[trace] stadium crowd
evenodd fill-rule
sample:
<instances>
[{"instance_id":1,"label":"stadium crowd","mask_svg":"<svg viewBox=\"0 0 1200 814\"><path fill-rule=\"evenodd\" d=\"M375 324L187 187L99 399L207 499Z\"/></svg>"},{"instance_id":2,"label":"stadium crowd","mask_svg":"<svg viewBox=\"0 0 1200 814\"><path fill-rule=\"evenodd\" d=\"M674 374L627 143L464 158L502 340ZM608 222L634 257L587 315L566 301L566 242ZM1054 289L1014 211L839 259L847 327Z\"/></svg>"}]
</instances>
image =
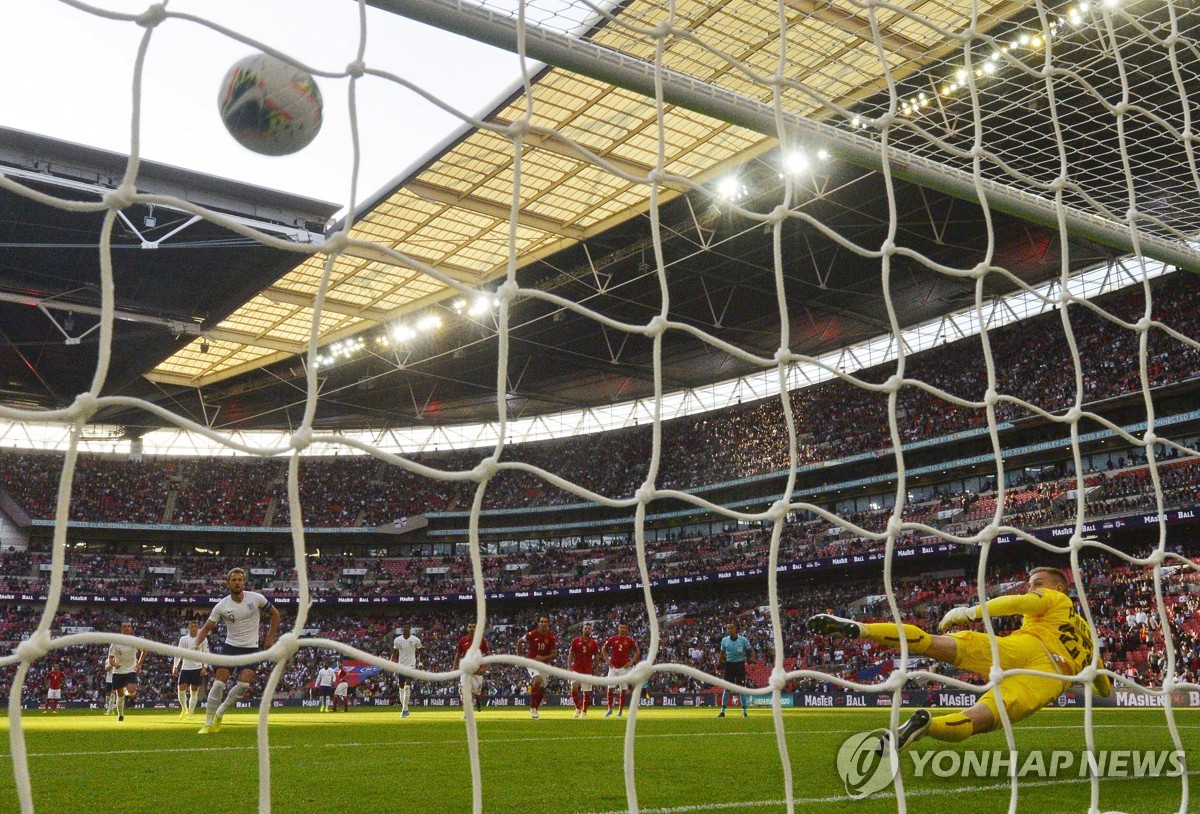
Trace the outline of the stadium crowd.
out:
<instances>
[{"instance_id":1,"label":"stadium crowd","mask_svg":"<svg viewBox=\"0 0 1200 814\"><path fill-rule=\"evenodd\" d=\"M862 619L883 619L889 616L882 584L876 580L824 580L784 583L780 592L785 668L816 670L866 683L884 680L894 667L895 654L867 641L828 640L808 634L804 621L814 613L830 612ZM1151 571L1102 554L1083 559L1083 575L1102 656L1110 670L1148 687L1161 684L1166 666L1164 626L1156 605ZM774 663L773 631L766 596L761 591L729 587L715 598L660 594L655 606L661 635L656 662L688 665L718 675L717 646L727 621L735 621L756 649L749 673L751 685L763 686ZM475 613L467 603L419 610L350 609L336 606L313 606L304 635L334 639L386 658L399 627L408 623L423 642L422 666L432 670L451 670L456 643ZM517 653L516 642L545 613L559 637L559 666L565 666L565 650L584 622L591 622L601 640L625 622L645 655L650 643L646 606L641 602L595 601L586 603L537 606L491 603L485 633L493 653ZM189 620L205 620L209 607L133 607L66 604L55 618L53 634L117 630L123 620L132 620L137 636L174 644ZM1163 598L1176 650L1176 678L1200 682L1200 572L1169 567L1164 571ZM974 580L966 576L931 578L909 576L894 582L896 601L905 620L932 629L947 609L978 597ZM100 692L106 648L75 646L55 653L34 665L25 684L35 699L49 667L56 661L66 674L65 699L96 701ZM305 647L285 667L280 697L307 698L317 669L340 658L332 651ZM0 644L11 650L37 625L42 609L35 604L0 603ZM139 679L139 699L149 703L170 703L174 697L170 658L151 654ZM520 698L526 680L523 669L496 664L488 670L490 693ZM646 687L648 693L701 693L710 690L707 684L673 673L656 673ZM395 696L395 677L377 672L355 687L359 701ZM1004 567L988 584L991 595L1021 590L1028 562ZM418 682L417 697L456 698L455 684ZM791 683L791 689L832 690L834 685L808 679ZM917 661L918 666L948 675L947 669ZM4 683L11 682L12 668L2 674ZM998 620L998 629L1004 630L1012 620ZM939 689L937 681L924 683L927 689Z\"/></svg>"},{"instance_id":2,"label":"stadium crowd","mask_svg":"<svg viewBox=\"0 0 1200 814\"><path fill-rule=\"evenodd\" d=\"M279 459L147 459L142 462L83 454L72 495L71 518L85 521L237 526L287 525L286 462ZM475 485L422 478L368 456L309 458L302 463L300 490L304 525L319 527L378 526L425 512L468 508ZM664 424L659 487L690 488L786 469L788 462L788 438L779 400L767 400ZM1074 404L1074 369L1057 312L993 330L989 335L998 391L997 419L1008 422L1030 414L1022 401L1050 411L1062 411ZM802 465L891 447L885 396L838 379L790 393ZM642 427L608 433L600 444L594 435L509 447L504 458L543 468L592 491L616 497L630 497L644 480L650 456L650 428ZM1137 366L1116 363L1135 355L1138 335L1082 306L1071 306L1072 330L1081 362L1085 404L1140 391ZM973 339L945 344L908 358L906 375L960 398L980 401L987 388L980 341ZM62 455L0 451L0 486L33 518L53 518ZM898 416L901 439L908 442L986 426L985 411L959 406L908 383L899 390ZM581 502L579 498L531 474L505 470L489 482L484 507L547 506ZM1149 334L1148 372L1152 388L1177 383L1200 376L1200 351L1156 329ZM1200 294L1181 274L1153 281L1156 317L1187 336L1200 336ZM447 472L471 469L488 451L427 452L412 459ZM1101 297L1095 302L1117 317L1136 322L1142 312L1141 290L1135 287ZM894 366L885 365L860 373L862 381L881 383L893 373Z\"/></svg>"},{"instance_id":3,"label":"stadium crowd","mask_svg":"<svg viewBox=\"0 0 1200 814\"><path fill-rule=\"evenodd\" d=\"M72 550L67 552L64 588L70 593L161 596L206 594L242 558L203 554L89 554ZM463 544L455 555L395 557L310 556L305 563L313 596L383 596L454 593L472 590L472 564ZM518 591L547 586L588 587L638 580L637 548L625 536L599 546L559 547L556 541L528 541L520 551L482 556L487 591ZM646 543L646 564L652 579L762 566L769 556L771 529L729 526L722 532L703 534L677 533ZM779 562L797 562L882 551L885 543L810 513L786 524L780 538ZM1028 529L1074 520L1076 508L1074 477L1020 484L1006 491L1002 522ZM1085 517L1089 520L1126 513L1155 510L1156 498L1146 466L1089 476L1085 483ZM995 492L978 495L956 496L906 506L901 519L960 535L972 534L994 518L997 498ZM0 593L43 593L47 587L49 553L0 552ZM1200 461L1178 461L1158 467L1166 508L1200 504ZM272 596L295 597L299 591L291 553L286 556L256 556L253 567L256 579ZM842 519L867 532L882 534L892 513L889 509L848 514ZM937 541L926 532L907 528L895 542L901 548Z\"/></svg>"}]
</instances>

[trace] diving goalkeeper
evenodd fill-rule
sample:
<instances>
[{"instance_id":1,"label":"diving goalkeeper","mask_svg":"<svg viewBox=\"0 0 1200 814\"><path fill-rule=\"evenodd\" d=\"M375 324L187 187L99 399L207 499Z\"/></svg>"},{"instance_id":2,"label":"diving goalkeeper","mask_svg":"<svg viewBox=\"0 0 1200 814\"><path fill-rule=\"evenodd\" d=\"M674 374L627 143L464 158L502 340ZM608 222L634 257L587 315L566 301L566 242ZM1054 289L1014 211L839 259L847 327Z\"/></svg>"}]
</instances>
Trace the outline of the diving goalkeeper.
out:
<instances>
[{"instance_id":1,"label":"diving goalkeeper","mask_svg":"<svg viewBox=\"0 0 1200 814\"><path fill-rule=\"evenodd\" d=\"M1021 629L996 639L1001 669L1028 669L1066 676L1077 674L1090 665L1094 650L1093 638L1086 619L1076 612L1068 593L1068 580L1062 569L1042 567L1030 571L1026 594L995 597L986 604L991 617L1022 615ZM1073 682L1045 676L1018 674L1006 676L997 688L990 689L969 709L933 718L928 711L918 710L896 733L896 747L901 750L927 734L938 740L955 742L1001 727L997 696L1002 700L1010 722L1016 723L1056 699ZM865 639L895 647L904 635L910 653L923 655L988 678L994 663L987 633L963 630L949 635L933 635L909 623L900 628L894 623L862 623L826 614L810 617L808 626L813 633L856 639ZM951 608L939 625L939 632L982 619L980 606ZM1113 689L1108 677L1098 674L1092 685L1097 694L1106 698Z\"/></svg>"}]
</instances>

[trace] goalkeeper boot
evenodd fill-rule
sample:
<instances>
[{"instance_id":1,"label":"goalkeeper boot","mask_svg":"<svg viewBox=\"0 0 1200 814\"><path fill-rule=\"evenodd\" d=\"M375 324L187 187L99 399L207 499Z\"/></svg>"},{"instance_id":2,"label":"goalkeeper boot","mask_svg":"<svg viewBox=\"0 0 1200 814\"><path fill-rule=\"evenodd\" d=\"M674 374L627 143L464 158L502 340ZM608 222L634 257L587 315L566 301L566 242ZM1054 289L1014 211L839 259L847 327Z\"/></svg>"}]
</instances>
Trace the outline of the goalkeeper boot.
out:
<instances>
[{"instance_id":1,"label":"goalkeeper boot","mask_svg":"<svg viewBox=\"0 0 1200 814\"><path fill-rule=\"evenodd\" d=\"M857 639L862 637L862 626L858 622L828 614L818 614L809 618L808 623L809 630L815 634L832 636L850 639Z\"/></svg>"},{"instance_id":2,"label":"goalkeeper boot","mask_svg":"<svg viewBox=\"0 0 1200 814\"><path fill-rule=\"evenodd\" d=\"M211 732L216 733L220 731L222 726L223 716L221 715L215 715L213 723L211 726Z\"/></svg>"},{"instance_id":3,"label":"goalkeeper boot","mask_svg":"<svg viewBox=\"0 0 1200 814\"><path fill-rule=\"evenodd\" d=\"M931 714L925 710L917 710L909 720L900 726L896 733L896 751L900 752L913 743L917 742L926 734L931 724ZM886 733L881 737L875 753L880 756L885 756L888 751L888 742L891 737L891 733Z\"/></svg>"},{"instance_id":4,"label":"goalkeeper boot","mask_svg":"<svg viewBox=\"0 0 1200 814\"><path fill-rule=\"evenodd\" d=\"M203 735L207 735L212 733L212 729L209 725L204 725L198 732L198 734Z\"/></svg>"}]
</instances>

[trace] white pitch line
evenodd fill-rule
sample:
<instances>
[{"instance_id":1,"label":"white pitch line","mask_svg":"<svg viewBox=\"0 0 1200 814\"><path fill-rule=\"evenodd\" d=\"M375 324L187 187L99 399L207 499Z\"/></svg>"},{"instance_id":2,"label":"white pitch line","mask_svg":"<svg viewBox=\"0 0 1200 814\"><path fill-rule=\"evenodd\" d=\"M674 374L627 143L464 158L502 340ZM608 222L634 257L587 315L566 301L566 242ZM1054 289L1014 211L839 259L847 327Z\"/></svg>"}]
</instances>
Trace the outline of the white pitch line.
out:
<instances>
[{"instance_id":1,"label":"white pitch line","mask_svg":"<svg viewBox=\"0 0 1200 814\"><path fill-rule=\"evenodd\" d=\"M237 751L257 751L257 745L210 747L184 747L148 750L143 749L78 751L64 752L29 753L29 757L95 756L158 753L175 753ZM458 744L458 741L439 739L375 742L330 742L315 744L291 744L273 745L269 747L272 752L277 750L358 747L384 747ZM623 741L625 735L621 734L604 735L553 736L498 738L481 738L481 745L507 743L606 740ZM692 738L697 737L774 737L774 731L756 732L651 733L639 734L638 739ZM0 754L0 759L10 759L12 754ZM796 736L810 733L795 732ZM856 732L860 730L844 730L848 732Z\"/></svg>"},{"instance_id":2,"label":"white pitch line","mask_svg":"<svg viewBox=\"0 0 1200 814\"><path fill-rule=\"evenodd\" d=\"M330 742L315 744L274 744L269 747L272 752L279 750L352 747L357 748L441 745L459 742L443 739L370 742ZM637 740L715 737L775 737L774 730L751 731L724 731L677 733L638 733ZM495 738L481 738L481 744L608 740L624 740L624 731L619 734L602 735L550 736ZM124 750L94 750L63 752L29 752L26 756L34 758L147 754L147 749L128 749ZM153 753L182 753L238 751L257 751L257 745L186 747L154 749ZM840 729L797 729L787 733L790 738L817 734L840 734L861 732L861 728ZM1037 730L1079 729L1069 725L1048 725L1044 726L1022 726L1017 730ZM1096 724L1093 729L1127 727L1119 724ZM1200 725L1180 725L1179 729L1200 729ZM0 760L11 759L11 754L0 752Z\"/></svg>"},{"instance_id":3,"label":"white pitch line","mask_svg":"<svg viewBox=\"0 0 1200 814\"><path fill-rule=\"evenodd\" d=\"M660 808L639 808L640 814L686 814L694 812L785 806L787 801L781 799L771 800L743 801L719 803L706 803ZM905 798L976 793L1011 789L1011 782L1005 782L979 786L971 786L942 789L925 789L905 790ZM894 795L879 794L864 798L853 799L846 795L806 798L794 798L794 804L799 805L846 803L861 804L864 799L895 799ZM1060 779L1020 782L1018 790L1034 787L1089 783L1091 778L1066 778ZM604 812L587 812L584 814L628 814L628 808ZM1148 778L1106 778L1100 782L1110 782L1115 779L1152 779ZM1188 772L1189 777L1200 775L1200 770Z\"/></svg>"}]
</instances>

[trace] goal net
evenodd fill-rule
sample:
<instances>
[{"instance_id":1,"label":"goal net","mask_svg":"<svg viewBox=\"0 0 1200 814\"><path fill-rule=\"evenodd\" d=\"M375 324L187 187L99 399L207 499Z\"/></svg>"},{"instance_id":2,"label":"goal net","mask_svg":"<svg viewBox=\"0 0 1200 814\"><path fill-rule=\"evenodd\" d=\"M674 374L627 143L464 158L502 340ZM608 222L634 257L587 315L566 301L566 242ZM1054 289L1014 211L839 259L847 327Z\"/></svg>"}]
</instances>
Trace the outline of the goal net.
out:
<instances>
[{"instance_id":1,"label":"goal net","mask_svg":"<svg viewBox=\"0 0 1200 814\"><path fill-rule=\"evenodd\" d=\"M116 187L98 201L50 194L3 176L2 188L64 210L100 212L100 354L94 384L65 410L37 411L0 407L0 419L70 427L59 493L47 601L37 631L0 665L17 667L8 702L11 749L21 811L34 811L19 701L30 665L63 647L121 642L173 657L186 651L146 639L104 633L50 634L63 594L68 511L76 462L89 420L105 406L136 404L154 418L241 455L290 457L286 486L300 599L289 629L265 655L273 665L258 717L259 809L271 810L269 711L286 663L300 648L326 648L428 682L467 682L485 663L534 664L509 654L481 655L477 646L489 622L479 527L489 487L500 474L520 471L592 503L635 510L632 537L650 629L649 646L627 680L635 686L623 749L628 810L639 811L635 751L640 685L656 673L673 672L737 690L718 676L659 658L661 635L647 554L647 517L655 501L670 500L771 530L766 575L774 657L769 684L749 691L771 700L788 811L795 807L782 698L792 681L814 679L891 697L891 728L900 724L902 692L916 680L935 679L966 690L979 688L917 667L902 644L899 667L882 683L860 683L817 670L787 670L778 571L795 517L818 517L882 551L887 617L902 621L891 568L908 540L934 538L980 552L975 596L987 599L989 555L998 540L1013 538L1069 559L1079 608L1092 621L1080 555L1095 548L1152 571L1158 618L1166 620L1163 568L1194 565L1170 547L1160 469L1162 458L1200 454L1159 425L1153 389L1163 383L1162 356L1200 351L1199 337L1154 299L1150 280L1170 267L1200 273L1200 197L1191 109L1199 18L1188 4L1110 0L1020 4L1005 0L861 2L855 0L551 2L507 3L436 0L375 0L361 5L364 44L380 9L519 53L522 87L483 119L457 110L360 56L349 65L295 63L322 80L393 82L459 117L478 148L470 163L430 165L412 175L427 203L439 188L492 213L490 224L458 223L494 269L498 360L494 448L471 467L448 472L420 464L378 442L314 432L322 361L331 352L323 308L350 257L419 276L447 296L474 297L480 290L412 244L377 241L379 220L418 213L419 205L362 212L348 199L348 217L318 246L301 246L193 202L139 192L140 127L156 113L140 96L160 30L187 26L292 60L268 39L252 38L166 4L124 14L66 0L73 10L141 32L134 65L128 166ZM112 233L119 211L145 203L175 208L297 256L315 281L307 352L305 421L278 444L257 444L241 434L219 432L151 403L100 395L109 369L114 309ZM300 637L310 608L298 467L306 450L350 448L420 477L473 484L469 534L477 639L458 671L413 671L335 641ZM649 343L654 395L632 412L653 426L645 481L632 495L600 493L555 472L504 457L512 438L507 392L512 307L532 298ZM664 420L678 414L663 347L681 336L758 373L778 400L787 488L764 510L738 510L660 482L663 463L679 453L664 442ZM662 208L686 196L701 234L708 218L739 218L773 244L774 301L763 300L762 311L779 313L768 351L674 316ZM882 410L878 462L894 473L894 504L878 528L799 495L796 471L816 459L800 388L826 379L867 395ZM650 226L644 257L662 292L654 318L631 324L521 278L523 264L643 215ZM984 466L997 492L990 513L958 526L912 519L908 457L920 424L956 415L991 441ZM1156 504L1158 543L1143 557L1089 536L1085 433L1106 430L1145 459ZM1016 418L1042 420L1071 449L1074 532L1052 543L1013 523L1002 429ZM882 305L870 356L817 354L787 293L799 284L818 290L838 263L871 269ZM1065 390L1041 393L1033 370L1011 378L991 339L996 328L1038 311L1057 311L1061 321ZM1114 363L1128 378L1140 420L1114 419L1092 407L1098 382L1112 373L1104 347L1079 347L1073 328L1082 317L1100 324L1124 352ZM1145 687L1110 672L1111 678L1160 699L1173 746L1183 751L1174 705L1178 692L1200 687L1181 680L1170 626L1163 625L1166 665L1161 686ZM962 386L910 362L915 353L959 337L970 346L974 380ZM916 325L908 308L923 290L967 310L957 321ZM1089 300L1113 277L1136 283L1136 308L1111 312ZM840 216L839 186L856 187L879 219L868 228ZM466 710L474 811L486 807L474 714ZM946 245L944 230L966 211L977 224L966 245ZM1091 746L1094 666L1082 675L1087 743ZM590 191L596 204L573 212L563 190ZM1099 265L1110 273L1089 289L1079 275ZM1099 779L1092 775L1090 811L1104 808ZM234 657L189 654L213 665L233 665ZM898 808L906 808L902 773L894 780ZM814 169L823 161L852 169L841 174ZM1181 776L1181 813L1189 800L1187 771ZM1012 725L1002 713L1006 744L1015 750ZM1012 806L1023 792L1012 778Z\"/></svg>"}]
</instances>

